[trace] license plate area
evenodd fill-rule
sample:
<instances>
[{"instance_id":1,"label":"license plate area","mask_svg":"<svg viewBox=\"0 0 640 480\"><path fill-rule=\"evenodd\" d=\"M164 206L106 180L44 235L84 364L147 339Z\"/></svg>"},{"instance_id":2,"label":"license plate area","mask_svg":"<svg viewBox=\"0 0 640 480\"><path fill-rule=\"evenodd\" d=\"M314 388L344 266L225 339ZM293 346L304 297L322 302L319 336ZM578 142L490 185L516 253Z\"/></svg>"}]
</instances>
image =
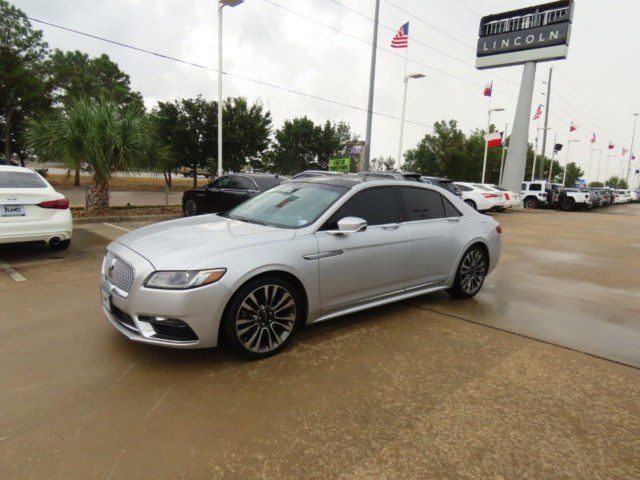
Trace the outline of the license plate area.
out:
<instances>
[{"instance_id":1,"label":"license plate area","mask_svg":"<svg viewBox=\"0 0 640 480\"><path fill-rule=\"evenodd\" d=\"M25 206L23 205L2 205L0 209L0 216L5 217L22 217L26 215Z\"/></svg>"}]
</instances>

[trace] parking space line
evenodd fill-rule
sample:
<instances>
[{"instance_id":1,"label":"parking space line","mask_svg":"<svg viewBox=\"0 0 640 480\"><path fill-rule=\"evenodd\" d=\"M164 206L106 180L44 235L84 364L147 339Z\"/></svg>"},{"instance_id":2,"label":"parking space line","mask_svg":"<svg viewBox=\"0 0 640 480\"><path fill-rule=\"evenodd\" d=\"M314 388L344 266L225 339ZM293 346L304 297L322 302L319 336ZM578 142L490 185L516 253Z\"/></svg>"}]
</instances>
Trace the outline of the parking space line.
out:
<instances>
[{"instance_id":1,"label":"parking space line","mask_svg":"<svg viewBox=\"0 0 640 480\"><path fill-rule=\"evenodd\" d=\"M122 227L118 226L105 222L103 222L103 224L114 228L117 229L122 230L127 232L131 232L132 230Z\"/></svg>"},{"instance_id":2,"label":"parking space line","mask_svg":"<svg viewBox=\"0 0 640 480\"><path fill-rule=\"evenodd\" d=\"M20 282L28 280L24 277L24 276L14 269L6 262L4 260L0 259L0 269L2 269L16 282Z\"/></svg>"}]
</instances>

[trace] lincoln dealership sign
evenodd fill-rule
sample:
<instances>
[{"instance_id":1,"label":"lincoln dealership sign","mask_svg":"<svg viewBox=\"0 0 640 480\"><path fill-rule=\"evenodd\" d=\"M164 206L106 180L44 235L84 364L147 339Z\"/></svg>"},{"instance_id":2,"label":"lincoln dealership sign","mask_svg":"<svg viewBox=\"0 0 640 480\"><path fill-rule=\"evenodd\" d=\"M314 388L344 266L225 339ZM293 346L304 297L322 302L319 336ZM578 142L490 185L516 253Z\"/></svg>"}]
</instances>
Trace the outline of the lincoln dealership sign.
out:
<instances>
[{"instance_id":1,"label":"lincoln dealership sign","mask_svg":"<svg viewBox=\"0 0 640 480\"><path fill-rule=\"evenodd\" d=\"M476 67L482 69L500 66L515 65L533 61L538 61L564 59L567 55L570 38L574 4L572 0L563 0L527 8L482 17L477 48L477 58Z\"/></svg>"}]
</instances>

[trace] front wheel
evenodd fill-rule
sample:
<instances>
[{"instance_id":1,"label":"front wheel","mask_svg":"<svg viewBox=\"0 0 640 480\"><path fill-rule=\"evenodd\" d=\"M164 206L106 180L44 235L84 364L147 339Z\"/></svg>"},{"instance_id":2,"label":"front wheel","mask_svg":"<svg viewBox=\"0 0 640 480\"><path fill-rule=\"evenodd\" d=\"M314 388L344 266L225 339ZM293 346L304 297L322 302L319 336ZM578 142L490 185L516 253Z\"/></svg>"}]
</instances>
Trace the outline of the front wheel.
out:
<instances>
[{"instance_id":1,"label":"front wheel","mask_svg":"<svg viewBox=\"0 0 640 480\"><path fill-rule=\"evenodd\" d=\"M237 292L223 320L223 325L225 337L230 346L238 353L246 358L253 359L262 359L278 353L289 343L296 328L302 318L303 307L300 295L295 285L285 279L275 276L269 276L256 279L248 283Z\"/></svg>"},{"instance_id":2,"label":"front wheel","mask_svg":"<svg viewBox=\"0 0 640 480\"><path fill-rule=\"evenodd\" d=\"M466 299L473 297L479 292L484 282L488 269L488 259L486 253L481 247L476 245L468 249L463 256L457 270L455 280L453 286L446 291L455 298Z\"/></svg>"}]
</instances>

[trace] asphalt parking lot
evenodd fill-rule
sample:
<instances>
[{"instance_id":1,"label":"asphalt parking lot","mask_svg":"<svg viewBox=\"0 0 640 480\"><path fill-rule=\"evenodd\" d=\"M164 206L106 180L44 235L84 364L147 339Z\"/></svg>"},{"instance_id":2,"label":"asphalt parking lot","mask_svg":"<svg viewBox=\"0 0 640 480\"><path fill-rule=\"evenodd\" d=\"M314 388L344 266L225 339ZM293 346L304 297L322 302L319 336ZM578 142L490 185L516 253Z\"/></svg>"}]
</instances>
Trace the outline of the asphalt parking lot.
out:
<instances>
[{"instance_id":1,"label":"asphalt parking lot","mask_svg":"<svg viewBox=\"0 0 640 480\"><path fill-rule=\"evenodd\" d=\"M226 350L176 351L131 343L114 331L102 314L98 296L98 269L107 242L143 223L78 225L71 249L62 253L34 246L0 248L0 478L401 478L640 478L640 305L637 275L640 264L640 203L587 212L540 211L499 215L505 235L501 263L478 296L470 301L452 301L444 293L353 315L302 330L290 350L261 362L242 362Z\"/></svg>"}]
</instances>

